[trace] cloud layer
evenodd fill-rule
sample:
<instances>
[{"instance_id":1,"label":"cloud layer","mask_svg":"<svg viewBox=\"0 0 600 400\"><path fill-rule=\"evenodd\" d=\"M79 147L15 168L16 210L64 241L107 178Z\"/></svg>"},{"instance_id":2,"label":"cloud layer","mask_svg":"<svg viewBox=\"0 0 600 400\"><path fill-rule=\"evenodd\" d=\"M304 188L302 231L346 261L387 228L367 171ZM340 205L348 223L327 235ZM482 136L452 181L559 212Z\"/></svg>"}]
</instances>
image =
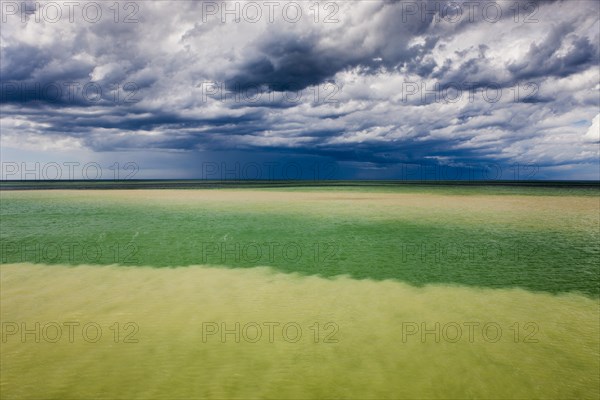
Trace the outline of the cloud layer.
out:
<instances>
[{"instance_id":1,"label":"cloud layer","mask_svg":"<svg viewBox=\"0 0 600 400\"><path fill-rule=\"evenodd\" d=\"M209 2L179 1L102 3L78 2L72 9L62 2L54 2L55 6L3 2L0 53L2 146L14 155L48 148L63 152L128 153L152 160L152 154L174 154L192 161L196 154L237 154L242 162L271 154L305 160L316 156L342 165L349 170L342 178L393 178L399 166L414 162L436 165L463 165L467 163L535 164L546 171L545 178L598 178L600 98L599 56L600 2L579 0L576 5L561 1L510 1L426 1L286 2Z\"/></svg>"}]
</instances>

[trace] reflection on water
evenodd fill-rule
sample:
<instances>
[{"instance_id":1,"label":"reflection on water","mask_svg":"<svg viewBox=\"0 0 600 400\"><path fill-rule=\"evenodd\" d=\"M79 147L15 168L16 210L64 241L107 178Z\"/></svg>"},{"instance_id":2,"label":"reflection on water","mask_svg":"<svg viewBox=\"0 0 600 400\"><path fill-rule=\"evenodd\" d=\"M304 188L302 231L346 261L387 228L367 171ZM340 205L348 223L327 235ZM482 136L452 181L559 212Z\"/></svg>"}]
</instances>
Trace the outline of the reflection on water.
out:
<instances>
[{"instance_id":1,"label":"reflection on water","mask_svg":"<svg viewBox=\"0 0 600 400\"><path fill-rule=\"evenodd\" d=\"M418 288L394 281L359 281L346 278L327 279L278 273L266 268L240 269L211 268L73 267L22 264L1 266L2 308L1 397L7 398L387 398L596 398L600 395L598 300L574 294L531 293L520 289L488 289L437 285Z\"/></svg>"}]
</instances>

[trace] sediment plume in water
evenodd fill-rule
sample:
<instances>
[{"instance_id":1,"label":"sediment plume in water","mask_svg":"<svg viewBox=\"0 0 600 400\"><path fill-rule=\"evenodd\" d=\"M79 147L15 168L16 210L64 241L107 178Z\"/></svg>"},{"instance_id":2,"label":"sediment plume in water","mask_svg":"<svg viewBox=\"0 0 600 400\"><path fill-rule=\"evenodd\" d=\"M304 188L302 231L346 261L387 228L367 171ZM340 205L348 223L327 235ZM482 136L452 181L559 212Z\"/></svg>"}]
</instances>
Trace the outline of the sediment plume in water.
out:
<instances>
[{"instance_id":1,"label":"sediment plume in water","mask_svg":"<svg viewBox=\"0 0 600 400\"><path fill-rule=\"evenodd\" d=\"M0 266L2 314L1 395L6 398L277 398L599 398L599 312L597 299L575 294L554 295L517 289L489 289L459 286L433 285L415 287L396 281L355 280L343 276L330 279L279 273L267 268L234 269L206 267L166 268L13 264Z\"/></svg>"}]
</instances>

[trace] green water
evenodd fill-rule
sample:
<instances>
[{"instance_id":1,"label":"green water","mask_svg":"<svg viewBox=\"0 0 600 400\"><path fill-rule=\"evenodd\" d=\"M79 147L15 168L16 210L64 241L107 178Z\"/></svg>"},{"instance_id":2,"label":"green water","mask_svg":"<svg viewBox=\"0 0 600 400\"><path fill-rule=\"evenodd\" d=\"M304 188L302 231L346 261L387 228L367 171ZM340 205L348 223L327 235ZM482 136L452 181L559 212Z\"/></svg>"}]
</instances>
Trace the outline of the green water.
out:
<instances>
[{"instance_id":1,"label":"green water","mask_svg":"<svg viewBox=\"0 0 600 400\"><path fill-rule=\"evenodd\" d=\"M600 200L596 189L565 187L502 187L362 186L345 188L308 187L196 190L86 190L0 191L0 320L2 324L0 362L0 398L5 399L192 399L416 399L527 399L600 398L600 310L599 306ZM103 334L90 341L81 328L93 323ZM290 323L303 332L292 340L281 332ZM264 327L258 338L247 327ZM65 324L75 325L72 341ZM265 326L276 326L272 339Z\"/></svg>"},{"instance_id":2,"label":"green water","mask_svg":"<svg viewBox=\"0 0 600 400\"><path fill-rule=\"evenodd\" d=\"M399 207L379 209L378 203L350 205L348 210L340 212L341 203L299 204L290 211L280 204L226 206L207 202L185 207L151 204L142 200L136 203L123 203L110 198L102 201L84 200L73 197L29 194L25 192L4 192L2 197L0 237L3 263L34 262L49 264L114 264L168 267L195 265L219 265L233 267L269 266L282 271L329 277L343 274L354 278L393 279L413 284L444 283L489 287L517 287L554 293L572 291L598 297L598 262L600 255L600 235L597 215L587 209L573 215L557 210L538 211L536 195L513 196L529 203L521 215L512 217L510 209L499 213L492 208L477 212L445 210L443 202L462 198L442 187L435 196L439 196L439 210L428 215ZM593 202L598 198L583 190L584 197ZM243 196L243 192L232 192L231 196ZM549 188L541 191L546 199Z\"/></svg>"}]
</instances>

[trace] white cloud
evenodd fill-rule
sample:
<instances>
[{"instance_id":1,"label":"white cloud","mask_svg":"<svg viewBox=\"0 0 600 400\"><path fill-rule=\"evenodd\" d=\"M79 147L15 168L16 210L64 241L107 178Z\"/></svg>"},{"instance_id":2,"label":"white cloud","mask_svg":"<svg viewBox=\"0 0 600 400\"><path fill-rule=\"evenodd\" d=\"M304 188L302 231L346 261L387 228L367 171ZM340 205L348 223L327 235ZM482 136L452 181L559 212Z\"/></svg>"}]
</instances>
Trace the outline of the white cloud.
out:
<instances>
[{"instance_id":1,"label":"white cloud","mask_svg":"<svg viewBox=\"0 0 600 400\"><path fill-rule=\"evenodd\" d=\"M595 142L600 142L600 113L593 119L592 124L585 135L585 139L588 140Z\"/></svg>"}]
</instances>

